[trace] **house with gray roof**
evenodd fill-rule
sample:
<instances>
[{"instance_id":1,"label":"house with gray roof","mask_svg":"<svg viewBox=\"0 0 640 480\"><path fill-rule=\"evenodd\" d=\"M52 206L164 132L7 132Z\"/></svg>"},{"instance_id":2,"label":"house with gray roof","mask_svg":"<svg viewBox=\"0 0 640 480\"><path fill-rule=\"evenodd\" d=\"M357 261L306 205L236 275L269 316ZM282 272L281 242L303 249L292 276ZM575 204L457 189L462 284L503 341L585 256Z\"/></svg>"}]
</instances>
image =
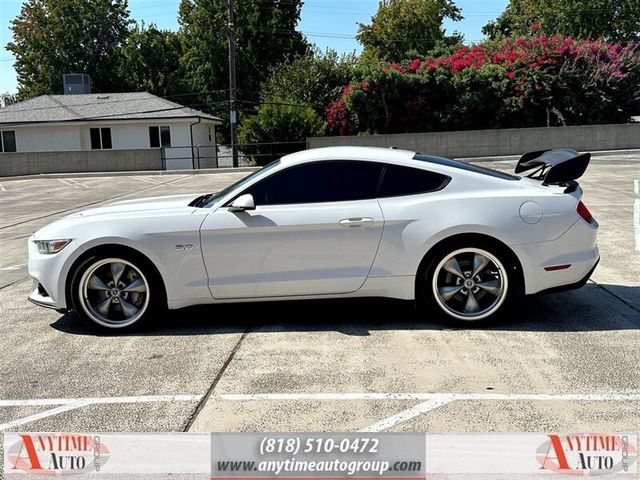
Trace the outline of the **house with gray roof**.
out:
<instances>
[{"instance_id":1,"label":"house with gray roof","mask_svg":"<svg viewBox=\"0 0 640 480\"><path fill-rule=\"evenodd\" d=\"M52 95L44 95L0 108L0 154L16 152L69 152L86 151L159 149L166 169L212 167L217 166L216 127L223 122L219 118L145 92L125 93L99 93Z\"/></svg>"}]
</instances>

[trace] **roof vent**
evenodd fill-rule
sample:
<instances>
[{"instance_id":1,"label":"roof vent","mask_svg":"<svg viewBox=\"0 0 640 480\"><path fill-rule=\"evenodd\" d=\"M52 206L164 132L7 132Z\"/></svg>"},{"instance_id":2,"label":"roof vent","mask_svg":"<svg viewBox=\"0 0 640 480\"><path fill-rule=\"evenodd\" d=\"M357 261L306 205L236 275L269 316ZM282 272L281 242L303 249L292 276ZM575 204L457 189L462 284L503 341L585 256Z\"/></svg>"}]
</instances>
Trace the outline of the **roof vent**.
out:
<instances>
[{"instance_id":1,"label":"roof vent","mask_svg":"<svg viewBox=\"0 0 640 480\"><path fill-rule=\"evenodd\" d=\"M64 74L63 77L64 94L86 94L91 93L91 85L90 76L86 74Z\"/></svg>"}]
</instances>

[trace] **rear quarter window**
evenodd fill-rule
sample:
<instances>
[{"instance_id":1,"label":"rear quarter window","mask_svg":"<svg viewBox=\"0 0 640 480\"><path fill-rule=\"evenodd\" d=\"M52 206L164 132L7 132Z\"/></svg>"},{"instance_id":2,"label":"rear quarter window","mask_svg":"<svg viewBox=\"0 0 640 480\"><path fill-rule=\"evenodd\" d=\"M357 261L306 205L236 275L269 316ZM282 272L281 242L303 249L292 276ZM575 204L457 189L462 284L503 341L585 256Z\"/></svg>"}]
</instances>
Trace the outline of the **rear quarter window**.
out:
<instances>
[{"instance_id":1,"label":"rear quarter window","mask_svg":"<svg viewBox=\"0 0 640 480\"><path fill-rule=\"evenodd\" d=\"M382 198L387 197L413 195L432 192L443 189L450 182L450 177L442 174L414 168L394 165L386 165L379 191L378 197Z\"/></svg>"}]
</instances>

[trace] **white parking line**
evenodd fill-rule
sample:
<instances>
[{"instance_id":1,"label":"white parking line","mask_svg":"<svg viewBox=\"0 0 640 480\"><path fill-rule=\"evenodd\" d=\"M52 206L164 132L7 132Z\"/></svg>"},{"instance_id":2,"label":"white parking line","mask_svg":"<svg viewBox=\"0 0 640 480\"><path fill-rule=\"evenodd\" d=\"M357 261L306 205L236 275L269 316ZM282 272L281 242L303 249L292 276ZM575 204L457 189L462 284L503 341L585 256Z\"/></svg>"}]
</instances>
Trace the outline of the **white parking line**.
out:
<instances>
[{"instance_id":1,"label":"white parking line","mask_svg":"<svg viewBox=\"0 0 640 480\"><path fill-rule=\"evenodd\" d=\"M60 179L60 178L57 180L64 184L73 188L80 189L89 189L90 187L82 183L81 183L74 179L70 178L64 179Z\"/></svg>"},{"instance_id":2,"label":"white parking line","mask_svg":"<svg viewBox=\"0 0 640 480\"><path fill-rule=\"evenodd\" d=\"M542 401L556 400L565 401L640 401L640 393L626 394L604 393L562 394L509 394L487 393L366 393L276 393L254 394L221 394L220 398L231 401L302 400L423 400L445 399L449 401L464 400L509 400Z\"/></svg>"},{"instance_id":3,"label":"white parking line","mask_svg":"<svg viewBox=\"0 0 640 480\"><path fill-rule=\"evenodd\" d=\"M635 249L640 252L640 199L636 199L634 202L634 216L633 218L635 234ZM640 180L636 179L634 182L634 192L636 195L640 195Z\"/></svg>"},{"instance_id":4,"label":"white parking line","mask_svg":"<svg viewBox=\"0 0 640 480\"><path fill-rule=\"evenodd\" d=\"M7 267L1 268L0 270L5 271L19 270L21 268L27 265L28 264L17 264L19 265L15 265Z\"/></svg>"},{"instance_id":5,"label":"white parking line","mask_svg":"<svg viewBox=\"0 0 640 480\"><path fill-rule=\"evenodd\" d=\"M147 178L140 176L136 176L132 178L134 178L140 181L147 182L145 183L150 183L156 185L160 184L161 182L153 180L154 179Z\"/></svg>"},{"instance_id":6,"label":"white parking line","mask_svg":"<svg viewBox=\"0 0 640 480\"><path fill-rule=\"evenodd\" d=\"M640 402L640 393L626 394L603 393L565 394L532 394L464 393L367 393L281 393L259 394L226 394L220 395L221 399L229 401L294 401L309 400L316 401L355 400L421 400L422 402L361 429L364 432L375 432L384 430L450 403L458 401L579 401Z\"/></svg>"},{"instance_id":7,"label":"white parking line","mask_svg":"<svg viewBox=\"0 0 640 480\"><path fill-rule=\"evenodd\" d=\"M0 191L6 191L5 187L0 184Z\"/></svg>"},{"instance_id":8,"label":"white parking line","mask_svg":"<svg viewBox=\"0 0 640 480\"><path fill-rule=\"evenodd\" d=\"M70 178L68 179L66 179L74 185L78 185L80 189L81 188L89 189L90 187L74 179Z\"/></svg>"},{"instance_id":9,"label":"white parking line","mask_svg":"<svg viewBox=\"0 0 640 480\"><path fill-rule=\"evenodd\" d=\"M25 417L10 421L0 425L0 431L2 431L32 422L63 413L80 408L88 404L80 403L64 405Z\"/></svg>"},{"instance_id":10,"label":"white parking line","mask_svg":"<svg viewBox=\"0 0 640 480\"><path fill-rule=\"evenodd\" d=\"M37 399L13 400L0 400L0 407L49 406L58 406L48 410L0 424L0 431L1 431L62 413L73 410L92 405L107 404L127 404L161 402L186 401L200 401L203 395L158 395L154 396L105 397L71 398Z\"/></svg>"},{"instance_id":11,"label":"white parking line","mask_svg":"<svg viewBox=\"0 0 640 480\"><path fill-rule=\"evenodd\" d=\"M444 399L432 399L419 404L382 420L359 431L362 432L380 432L406 421L438 408L451 402L452 401L442 398Z\"/></svg>"},{"instance_id":12,"label":"white parking line","mask_svg":"<svg viewBox=\"0 0 640 480\"><path fill-rule=\"evenodd\" d=\"M66 180L67 179L59 179L61 178L57 179L57 180L67 186L74 188L81 188L78 186L74 185Z\"/></svg>"}]
</instances>

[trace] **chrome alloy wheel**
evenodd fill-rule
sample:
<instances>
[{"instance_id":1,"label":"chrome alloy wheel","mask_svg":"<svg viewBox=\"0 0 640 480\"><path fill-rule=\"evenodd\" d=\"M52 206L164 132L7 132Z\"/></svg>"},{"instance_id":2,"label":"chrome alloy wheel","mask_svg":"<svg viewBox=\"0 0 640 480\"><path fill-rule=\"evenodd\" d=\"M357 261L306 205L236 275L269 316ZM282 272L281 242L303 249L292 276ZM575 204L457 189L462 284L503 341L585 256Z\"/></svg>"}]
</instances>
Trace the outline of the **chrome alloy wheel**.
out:
<instances>
[{"instance_id":1,"label":"chrome alloy wheel","mask_svg":"<svg viewBox=\"0 0 640 480\"><path fill-rule=\"evenodd\" d=\"M82 306L87 315L96 323L105 327L114 328L123 328L133 324L143 316L149 305L149 283L141 271L129 261L118 258L105 258L97 261L88 267L83 274L79 283L79 298Z\"/></svg>"},{"instance_id":2,"label":"chrome alloy wheel","mask_svg":"<svg viewBox=\"0 0 640 480\"><path fill-rule=\"evenodd\" d=\"M506 298L508 290L508 277L505 269L501 262L492 254L484 250L476 248L463 248L446 255L437 266L434 272L432 282L433 295L439 306L449 315L459 320L468 321L475 321L483 319L491 315L498 310Z\"/></svg>"}]
</instances>

